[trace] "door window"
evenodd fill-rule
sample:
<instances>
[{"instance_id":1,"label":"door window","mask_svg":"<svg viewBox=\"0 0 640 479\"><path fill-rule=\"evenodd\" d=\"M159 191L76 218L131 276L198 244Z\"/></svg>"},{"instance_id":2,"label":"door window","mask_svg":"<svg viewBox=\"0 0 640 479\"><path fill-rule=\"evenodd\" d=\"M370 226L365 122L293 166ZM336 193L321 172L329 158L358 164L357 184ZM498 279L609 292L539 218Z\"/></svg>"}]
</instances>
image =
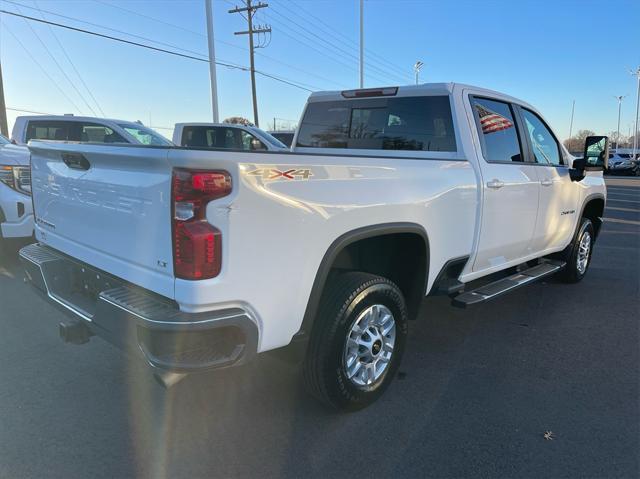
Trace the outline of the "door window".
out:
<instances>
[{"instance_id":1,"label":"door window","mask_svg":"<svg viewBox=\"0 0 640 479\"><path fill-rule=\"evenodd\" d=\"M523 115L533 151L536 163L542 164L553 165L557 166L563 164L558 143L551 132L540 118L534 113L526 109L522 109Z\"/></svg>"},{"instance_id":2,"label":"door window","mask_svg":"<svg viewBox=\"0 0 640 479\"><path fill-rule=\"evenodd\" d=\"M512 107L508 103L481 98L472 98L472 104L477 123L479 135L482 143L483 152L486 160L490 162L522 162L523 158L520 140L514 119Z\"/></svg>"},{"instance_id":3,"label":"door window","mask_svg":"<svg viewBox=\"0 0 640 479\"><path fill-rule=\"evenodd\" d=\"M254 149L252 146L252 142L257 141L261 147L255 149L266 149L265 145L253 135L243 130L241 132L241 137L242 149L249 151ZM258 145L256 142L256 147Z\"/></svg>"},{"instance_id":4,"label":"door window","mask_svg":"<svg viewBox=\"0 0 640 479\"><path fill-rule=\"evenodd\" d=\"M123 137L108 127L97 123L86 123L78 121L38 121L29 121L26 138L27 142L32 139L66 141L82 142L105 143L128 143Z\"/></svg>"}]
</instances>

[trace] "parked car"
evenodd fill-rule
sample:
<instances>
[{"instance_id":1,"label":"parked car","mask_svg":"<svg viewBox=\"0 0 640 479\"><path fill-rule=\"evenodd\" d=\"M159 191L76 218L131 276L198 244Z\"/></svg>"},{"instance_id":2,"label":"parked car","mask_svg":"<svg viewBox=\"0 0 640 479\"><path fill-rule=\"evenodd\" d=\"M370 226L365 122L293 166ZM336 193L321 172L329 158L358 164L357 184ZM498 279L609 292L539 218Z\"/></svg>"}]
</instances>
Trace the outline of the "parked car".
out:
<instances>
[{"instance_id":1,"label":"parked car","mask_svg":"<svg viewBox=\"0 0 640 479\"><path fill-rule=\"evenodd\" d=\"M632 150L630 148L628 151L620 149L612 152L609 157L608 166L608 172L611 174L619 174L640 176L640 160L634 159Z\"/></svg>"},{"instance_id":2,"label":"parked car","mask_svg":"<svg viewBox=\"0 0 640 479\"><path fill-rule=\"evenodd\" d=\"M280 130L278 131L269 131L269 133L288 147L291 147L295 134L295 130Z\"/></svg>"},{"instance_id":3,"label":"parked car","mask_svg":"<svg viewBox=\"0 0 640 479\"><path fill-rule=\"evenodd\" d=\"M33 219L31 199L24 196L30 194L31 182L29 163L29 152L25 145L32 140L113 144L137 144L161 146L172 146L171 142L153 130L136 122L88 117L40 115L42 116L21 116L17 118L12 131L12 140L16 145L4 145L0 151L1 180L6 185L14 184L11 191L4 187L0 191L0 223L2 223L2 237L27 237L33 235Z\"/></svg>"},{"instance_id":4,"label":"parked car","mask_svg":"<svg viewBox=\"0 0 640 479\"><path fill-rule=\"evenodd\" d=\"M31 236L33 232L33 218L31 196L30 163L30 152L26 147L13 145L6 137L0 135L0 250L5 238L18 238Z\"/></svg>"},{"instance_id":5,"label":"parked car","mask_svg":"<svg viewBox=\"0 0 640 479\"><path fill-rule=\"evenodd\" d=\"M42 115L40 116L23 116L17 117L12 133L12 140L18 144L26 144L31 140L47 140L98 143L123 143L162 146L171 146L171 142L155 131L137 122L89 117L79 117L71 115Z\"/></svg>"},{"instance_id":6,"label":"parked car","mask_svg":"<svg viewBox=\"0 0 640 479\"><path fill-rule=\"evenodd\" d=\"M448 294L456 306L471 307L553 274L569 284L581 281L587 273L602 222L606 193L602 172L608 153L607 137L587 137L582 159L572 159L536 108L511 96L472 86L449 83L311 94L306 106L293 151L225 151L182 148L141 148L31 142L37 241L19 251L29 280L55 304L68 312L70 319L59 327L64 341L84 343L94 334L142 356L165 385L173 384L185 374L241 364L259 353L280 348L304 354L303 373L308 390L327 405L343 410L361 409L379 397L395 377L405 348L409 321L419 318L424 295Z\"/></svg>"},{"instance_id":7,"label":"parked car","mask_svg":"<svg viewBox=\"0 0 640 479\"><path fill-rule=\"evenodd\" d=\"M260 150L275 151L287 150L287 146L266 132L256 127L237 124L220 123L177 123L174 128L173 141L176 145L182 146L208 148L225 149L243 151L256 151Z\"/></svg>"}]
</instances>

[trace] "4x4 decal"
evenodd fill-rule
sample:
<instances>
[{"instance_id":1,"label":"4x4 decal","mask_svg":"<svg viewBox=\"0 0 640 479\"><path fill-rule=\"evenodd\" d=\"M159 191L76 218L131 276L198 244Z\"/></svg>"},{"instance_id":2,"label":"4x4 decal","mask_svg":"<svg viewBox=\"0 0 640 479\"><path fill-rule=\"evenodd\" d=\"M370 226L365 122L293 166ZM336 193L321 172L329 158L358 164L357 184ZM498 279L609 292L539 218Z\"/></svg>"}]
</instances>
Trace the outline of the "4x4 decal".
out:
<instances>
[{"instance_id":1,"label":"4x4 decal","mask_svg":"<svg viewBox=\"0 0 640 479\"><path fill-rule=\"evenodd\" d=\"M308 180L313 174L310 169L291 169L284 171L272 168L259 168L247 172L248 175L255 176L259 176L264 180L270 181L279 180Z\"/></svg>"}]
</instances>

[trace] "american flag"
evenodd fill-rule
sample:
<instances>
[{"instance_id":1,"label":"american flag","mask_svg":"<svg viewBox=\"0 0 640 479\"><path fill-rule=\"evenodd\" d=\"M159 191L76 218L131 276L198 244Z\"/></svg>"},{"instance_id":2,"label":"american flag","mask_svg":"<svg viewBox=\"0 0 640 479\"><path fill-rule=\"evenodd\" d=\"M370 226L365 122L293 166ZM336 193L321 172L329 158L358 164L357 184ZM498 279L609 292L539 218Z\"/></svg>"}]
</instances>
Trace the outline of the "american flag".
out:
<instances>
[{"instance_id":1,"label":"american flag","mask_svg":"<svg viewBox=\"0 0 640 479\"><path fill-rule=\"evenodd\" d=\"M506 118L498 114L493 112L478 104L474 105L477 108L483 133L486 134L508 129L514 126L512 122Z\"/></svg>"}]
</instances>

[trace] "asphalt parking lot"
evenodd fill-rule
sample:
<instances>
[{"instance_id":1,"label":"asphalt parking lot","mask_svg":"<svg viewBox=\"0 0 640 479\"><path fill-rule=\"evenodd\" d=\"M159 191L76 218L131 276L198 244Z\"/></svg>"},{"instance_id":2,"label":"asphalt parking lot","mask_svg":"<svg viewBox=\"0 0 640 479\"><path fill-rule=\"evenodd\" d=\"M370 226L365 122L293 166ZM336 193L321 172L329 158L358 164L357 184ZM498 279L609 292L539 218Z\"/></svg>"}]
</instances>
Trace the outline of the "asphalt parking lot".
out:
<instances>
[{"instance_id":1,"label":"asphalt parking lot","mask_svg":"<svg viewBox=\"0 0 640 479\"><path fill-rule=\"evenodd\" d=\"M57 324L63 318L23 283L14 244L0 261L0 477L274 477L551 477L639 477L640 465L640 178L610 178L606 220L588 276L579 285L565 285L550 279L470 310L453 309L445 298L430 298L426 316L411 324L409 345L398 378L379 402L364 411L348 415L332 414L304 394L297 367L265 355L246 366L188 378L167 393L152 381L145 368L98 339L82 346L65 345L58 339Z\"/></svg>"}]
</instances>

